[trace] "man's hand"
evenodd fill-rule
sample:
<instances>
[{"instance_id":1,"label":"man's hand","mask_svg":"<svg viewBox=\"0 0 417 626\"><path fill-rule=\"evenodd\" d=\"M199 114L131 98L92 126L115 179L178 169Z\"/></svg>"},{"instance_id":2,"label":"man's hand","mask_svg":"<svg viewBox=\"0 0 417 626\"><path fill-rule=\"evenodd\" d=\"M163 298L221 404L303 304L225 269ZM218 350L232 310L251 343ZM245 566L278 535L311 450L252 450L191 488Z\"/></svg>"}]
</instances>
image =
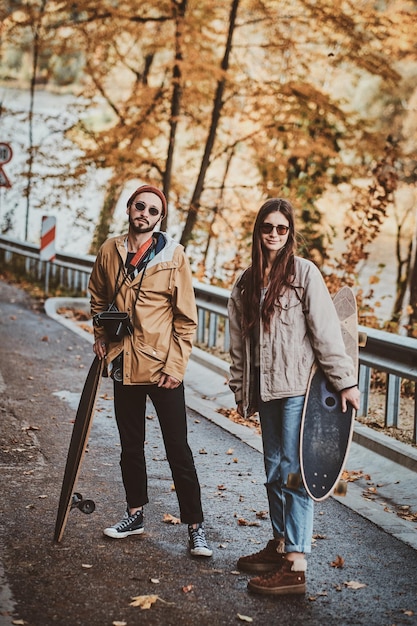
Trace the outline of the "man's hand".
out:
<instances>
[{"instance_id":1,"label":"man's hand","mask_svg":"<svg viewBox=\"0 0 417 626\"><path fill-rule=\"evenodd\" d=\"M93 345L93 350L97 357L101 360L106 357L107 352L106 349L106 343L102 340L104 339L97 339Z\"/></svg>"},{"instance_id":2,"label":"man's hand","mask_svg":"<svg viewBox=\"0 0 417 626\"><path fill-rule=\"evenodd\" d=\"M158 383L158 387L160 387L168 389L174 389L178 387L181 383L181 381L167 374L163 373L162 372L160 379Z\"/></svg>"},{"instance_id":3,"label":"man's hand","mask_svg":"<svg viewBox=\"0 0 417 626\"><path fill-rule=\"evenodd\" d=\"M347 401L358 411L360 404L360 394L359 390L357 386L350 388L344 390L340 392L341 398L342 411L344 414L347 410Z\"/></svg>"}]
</instances>

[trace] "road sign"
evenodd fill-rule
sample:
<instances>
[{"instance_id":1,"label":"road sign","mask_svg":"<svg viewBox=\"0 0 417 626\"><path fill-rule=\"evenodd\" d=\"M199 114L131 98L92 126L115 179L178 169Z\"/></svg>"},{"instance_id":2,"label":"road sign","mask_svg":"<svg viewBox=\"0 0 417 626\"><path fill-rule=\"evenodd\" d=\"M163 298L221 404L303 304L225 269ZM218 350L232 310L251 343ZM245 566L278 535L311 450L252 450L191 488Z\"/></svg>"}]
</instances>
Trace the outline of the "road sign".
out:
<instances>
[{"instance_id":1,"label":"road sign","mask_svg":"<svg viewBox=\"0 0 417 626\"><path fill-rule=\"evenodd\" d=\"M0 187L5 187L10 188L11 184L9 180L2 167L2 166L10 161L13 155L13 152L11 147L8 143L0 142Z\"/></svg>"},{"instance_id":2,"label":"road sign","mask_svg":"<svg viewBox=\"0 0 417 626\"><path fill-rule=\"evenodd\" d=\"M56 255L55 248L55 241L56 219L54 216L42 216L41 239L40 255L40 259L44 261L50 261L54 260Z\"/></svg>"}]
</instances>

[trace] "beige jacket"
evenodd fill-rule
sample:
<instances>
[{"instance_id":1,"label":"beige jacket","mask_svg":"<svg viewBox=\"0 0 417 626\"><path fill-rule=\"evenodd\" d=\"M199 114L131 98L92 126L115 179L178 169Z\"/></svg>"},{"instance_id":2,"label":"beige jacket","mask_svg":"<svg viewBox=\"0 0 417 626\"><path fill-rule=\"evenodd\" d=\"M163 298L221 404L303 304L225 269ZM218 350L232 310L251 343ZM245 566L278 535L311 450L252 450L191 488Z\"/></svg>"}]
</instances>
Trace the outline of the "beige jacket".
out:
<instances>
[{"instance_id":1,"label":"beige jacket","mask_svg":"<svg viewBox=\"0 0 417 626\"><path fill-rule=\"evenodd\" d=\"M294 288L286 291L280 298L280 304L272 318L269 332L265 332L260 323L260 396L263 401L296 396L305 394L311 368L316 357L330 383L339 391L357 384L355 369L351 358L346 354L339 321L335 308L320 271L311 261L295 256L295 273ZM242 336L242 304L241 297L244 284L243 274L233 288L228 306L230 329L231 376L229 384L235 395L236 404L242 402L245 414L249 415L257 410L256 388L253 364L254 356L249 339Z\"/></svg>"},{"instance_id":2,"label":"beige jacket","mask_svg":"<svg viewBox=\"0 0 417 626\"><path fill-rule=\"evenodd\" d=\"M133 335L127 335L121 341L108 345L107 365L119 354L123 351L123 383L127 385L157 383L162 372L182 381L191 351L193 338L197 324L197 314L191 272L183 247L163 233L158 233L158 237L165 237L166 245L147 265L138 297L137 294L141 273L132 281L125 281L116 298L116 305L119 311L128 312L134 327ZM116 280L120 266L124 267L127 254L127 249L125 244L126 236L119 236L106 241L99 250L89 282L92 315L106 310L113 299L116 287ZM95 339L102 338L106 341L105 331L101 328L95 328ZM119 286L124 275L123 269L119 277Z\"/></svg>"}]
</instances>

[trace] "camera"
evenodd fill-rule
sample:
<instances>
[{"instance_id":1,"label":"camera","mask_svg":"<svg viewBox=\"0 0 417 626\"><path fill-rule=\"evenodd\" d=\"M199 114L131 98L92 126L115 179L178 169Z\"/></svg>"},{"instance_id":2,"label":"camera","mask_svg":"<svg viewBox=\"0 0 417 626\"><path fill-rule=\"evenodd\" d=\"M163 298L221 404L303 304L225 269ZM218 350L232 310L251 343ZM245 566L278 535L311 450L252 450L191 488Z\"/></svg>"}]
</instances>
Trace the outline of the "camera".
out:
<instances>
[{"instance_id":1,"label":"camera","mask_svg":"<svg viewBox=\"0 0 417 626\"><path fill-rule=\"evenodd\" d=\"M123 353L118 356L112 361L112 368L110 376L117 382L123 382Z\"/></svg>"}]
</instances>

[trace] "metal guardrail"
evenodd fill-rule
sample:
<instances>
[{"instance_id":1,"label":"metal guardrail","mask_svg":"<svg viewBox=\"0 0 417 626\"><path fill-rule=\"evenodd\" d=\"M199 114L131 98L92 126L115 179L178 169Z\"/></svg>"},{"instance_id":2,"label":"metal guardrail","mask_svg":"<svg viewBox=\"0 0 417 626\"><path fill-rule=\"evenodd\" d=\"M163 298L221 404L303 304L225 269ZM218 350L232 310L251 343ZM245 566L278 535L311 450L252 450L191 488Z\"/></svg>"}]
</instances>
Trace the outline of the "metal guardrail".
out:
<instances>
[{"instance_id":1,"label":"metal guardrail","mask_svg":"<svg viewBox=\"0 0 417 626\"><path fill-rule=\"evenodd\" d=\"M417 382L417 339L396 335L360 325L359 331L367 334L367 344L359 350L359 384L361 391L361 405L358 416L367 416L369 408L371 375L372 370L386 373L385 396L385 426L390 427L398 427L400 418L401 380ZM57 253L56 258L53 262L40 261L39 247L0 236L0 268L11 266L15 272L16 267L28 277L41 281L45 279L49 262L50 277L49 281L52 286L67 290L71 295L86 296L89 277L94 260L93 256L77 256ZM197 345L210 351L216 350L228 354L229 342L227 306L229 290L194 282L199 321L196 340ZM414 390L414 419L413 442L417 444L417 396Z\"/></svg>"}]
</instances>

